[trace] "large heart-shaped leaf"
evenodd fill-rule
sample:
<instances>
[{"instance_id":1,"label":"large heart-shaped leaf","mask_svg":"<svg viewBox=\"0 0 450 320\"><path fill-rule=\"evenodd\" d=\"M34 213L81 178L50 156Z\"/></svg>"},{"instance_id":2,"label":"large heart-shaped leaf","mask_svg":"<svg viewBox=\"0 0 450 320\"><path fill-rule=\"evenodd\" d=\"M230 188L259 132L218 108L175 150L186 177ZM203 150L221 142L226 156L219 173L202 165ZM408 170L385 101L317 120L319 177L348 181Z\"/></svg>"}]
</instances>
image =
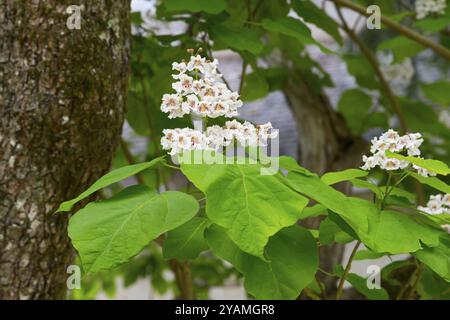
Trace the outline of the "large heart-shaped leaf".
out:
<instances>
[{"instance_id":1,"label":"large heart-shaped leaf","mask_svg":"<svg viewBox=\"0 0 450 320\"><path fill-rule=\"evenodd\" d=\"M244 285L249 294L258 299L294 299L298 297L301 292L314 278L318 265L318 255L316 241L309 231L301 227L296 226L283 229L275 235L271 237L266 249L266 255L269 261L264 261L239 249L227 235L226 230L216 225L213 225L205 230L205 236L209 246L216 255L230 262L237 270L243 274L245 278Z\"/></svg>"},{"instance_id":2,"label":"large heart-shaped leaf","mask_svg":"<svg viewBox=\"0 0 450 320\"><path fill-rule=\"evenodd\" d=\"M295 224L299 217L308 200L291 189L284 181L284 177L280 175L261 175L261 165L230 164L226 165L217 164L213 165L202 164L190 165L185 164L181 166L183 173L207 196L206 213L211 221L225 228L228 234L241 250L262 258L265 246L271 236L283 228Z\"/></svg>"},{"instance_id":3,"label":"large heart-shaped leaf","mask_svg":"<svg viewBox=\"0 0 450 320\"><path fill-rule=\"evenodd\" d=\"M75 214L69 221L68 232L74 246L80 255L85 272L94 272L104 269L111 269L127 261L141 251L151 241L160 235L181 225L192 218L197 212L199 208L198 202L191 196L180 192L170 191L159 194L142 185L137 185L126 188L110 199L97 202L92 202Z\"/></svg>"},{"instance_id":4,"label":"large heart-shaped leaf","mask_svg":"<svg viewBox=\"0 0 450 320\"><path fill-rule=\"evenodd\" d=\"M63 202L58 208L57 212L62 211L70 211L73 205L97 191L107 186L127 178L147 169L153 168L159 165L164 162L164 158L162 156L151 161L127 166L116 169L110 172L103 176L99 179L86 190L74 199L67 201Z\"/></svg>"}]
</instances>

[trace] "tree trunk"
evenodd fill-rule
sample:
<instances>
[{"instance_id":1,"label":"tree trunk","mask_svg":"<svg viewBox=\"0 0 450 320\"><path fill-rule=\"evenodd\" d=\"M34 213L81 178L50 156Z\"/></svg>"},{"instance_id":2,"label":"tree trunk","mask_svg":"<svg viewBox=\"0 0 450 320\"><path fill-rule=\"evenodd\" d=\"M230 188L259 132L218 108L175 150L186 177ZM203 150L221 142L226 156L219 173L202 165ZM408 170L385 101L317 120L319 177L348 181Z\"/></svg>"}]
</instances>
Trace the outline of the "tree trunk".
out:
<instances>
[{"instance_id":1,"label":"tree trunk","mask_svg":"<svg viewBox=\"0 0 450 320\"><path fill-rule=\"evenodd\" d=\"M363 140L352 135L344 120L332 107L328 99L323 93L315 93L298 71L292 71L288 78L288 82L284 92L297 124L299 135L298 159L304 167L318 174L322 174L328 171L335 171L357 166L360 164L362 154L366 151L367 144ZM331 245L320 249L320 267L330 272L336 264L341 263L345 246L339 244ZM321 273L321 280L325 282L327 288L331 288L329 294L333 294L336 278L328 277ZM312 228L318 228L322 219L318 218L304 220L305 225ZM340 190L348 194L350 190L348 184L340 184Z\"/></svg>"},{"instance_id":2,"label":"tree trunk","mask_svg":"<svg viewBox=\"0 0 450 320\"><path fill-rule=\"evenodd\" d=\"M95 1L81 0L74 3L81 6L81 30L70 28L66 23L71 14L65 11L74 1L48 0L19 1L15 0L0 0L0 271L0 299L48 299L63 298L66 290L66 268L74 256L66 230L68 215L63 213L52 215L60 203L77 195L108 170L120 135L124 116L129 69L130 7L129 1L99 0Z\"/></svg>"}]
</instances>

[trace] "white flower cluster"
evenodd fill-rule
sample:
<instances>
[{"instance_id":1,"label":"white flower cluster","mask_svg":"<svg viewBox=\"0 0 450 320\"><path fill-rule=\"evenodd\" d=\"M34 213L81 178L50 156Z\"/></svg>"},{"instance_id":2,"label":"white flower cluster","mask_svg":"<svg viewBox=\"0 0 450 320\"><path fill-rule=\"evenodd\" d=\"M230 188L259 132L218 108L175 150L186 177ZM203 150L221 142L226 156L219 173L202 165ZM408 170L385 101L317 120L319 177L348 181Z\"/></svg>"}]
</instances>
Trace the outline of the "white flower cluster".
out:
<instances>
[{"instance_id":1,"label":"white flower cluster","mask_svg":"<svg viewBox=\"0 0 450 320\"><path fill-rule=\"evenodd\" d=\"M215 125L208 127L205 133L190 128L176 129L167 129L163 130L164 136L161 141L162 146L164 150L170 150L169 154L172 155L185 151L194 150L212 150L216 151L231 144L235 140L244 146L263 146L267 144L268 139L275 138L278 134L278 130L272 130L272 126L270 122L263 125L255 126L247 121L242 124L235 120L226 122L225 127Z\"/></svg>"},{"instance_id":2,"label":"white flower cluster","mask_svg":"<svg viewBox=\"0 0 450 320\"><path fill-rule=\"evenodd\" d=\"M411 59L407 58L400 63L396 64L392 64L391 62L394 57L390 56L381 61L381 70L385 78L389 82L393 89L396 94L403 94L405 90L410 84L415 73L413 65Z\"/></svg>"},{"instance_id":3,"label":"white flower cluster","mask_svg":"<svg viewBox=\"0 0 450 320\"><path fill-rule=\"evenodd\" d=\"M364 164L361 168L364 170L369 170L377 166L384 170L395 170L404 169L410 165L410 161L401 160L387 157L384 153L388 150L397 153L406 152L408 156L420 156L420 146L423 142L422 135L419 133L412 133L401 136L395 131L390 128L387 132L383 133L380 137L376 137L371 140L372 145L370 151L373 155L368 157L364 155L363 160ZM414 164L411 166L421 175L426 177L436 175L436 174Z\"/></svg>"},{"instance_id":4,"label":"white flower cluster","mask_svg":"<svg viewBox=\"0 0 450 320\"><path fill-rule=\"evenodd\" d=\"M177 81L172 84L172 88L177 92L173 94L164 94L162 101L161 110L169 114L169 118L173 118L182 117L187 114L193 114L200 117L206 117L215 118L221 116L232 118L238 115L237 111L243 104L236 92L232 92L221 80L222 75L217 70L218 60L209 61L199 55L191 56L189 62L173 63L172 68L178 73L171 75Z\"/></svg>"},{"instance_id":5,"label":"white flower cluster","mask_svg":"<svg viewBox=\"0 0 450 320\"><path fill-rule=\"evenodd\" d=\"M418 210L425 212L429 214L450 214L450 194L439 194L435 195L431 195L429 200L426 206L425 207L421 206L418 206Z\"/></svg>"},{"instance_id":6,"label":"white flower cluster","mask_svg":"<svg viewBox=\"0 0 450 320\"><path fill-rule=\"evenodd\" d=\"M221 116L234 117L238 115L237 109L243 104L239 97L238 93L230 91L225 84L219 81L222 76L217 70L218 60L209 61L199 55L193 55L188 63L173 63L173 69L179 72L171 76L177 80L172 86L176 94L164 94L161 110L169 114L169 118L181 117L186 114L191 114L195 117L209 117L213 118ZM236 141L243 146L255 147L267 145L268 140L274 138L278 135L278 130L273 129L271 123L255 126L248 122L241 123L235 120L226 122L224 127L214 125L207 128L205 132L189 128L178 129L166 129L162 131L164 135L161 140L161 144L164 150L169 150L169 155L175 155L184 151L199 150L205 150L218 151Z\"/></svg>"},{"instance_id":7,"label":"white flower cluster","mask_svg":"<svg viewBox=\"0 0 450 320\"><path fill-rule=\"evenodd\" d=\"M422 19L432 13L440 14L444 14L445 13L446 5L446 0L416 0L415 4L415 8L416 14L417 19Z\"/></svg>"}]
</instances>

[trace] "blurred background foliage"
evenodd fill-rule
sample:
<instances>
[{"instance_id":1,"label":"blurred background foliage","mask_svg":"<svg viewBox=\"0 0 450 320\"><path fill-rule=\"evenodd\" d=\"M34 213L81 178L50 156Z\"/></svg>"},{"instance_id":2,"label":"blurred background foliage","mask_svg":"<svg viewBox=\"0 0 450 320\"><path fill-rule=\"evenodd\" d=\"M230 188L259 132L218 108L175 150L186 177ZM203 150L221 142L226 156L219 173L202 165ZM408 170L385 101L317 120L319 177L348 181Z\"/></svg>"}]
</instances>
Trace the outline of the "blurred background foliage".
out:
<instances>
[{"instance_id":1,"label":"blurred background foliage","mask_svg":"<svg viewBox=\"0 0 450 320\"><path fill-rule=\"evenodd\" d=\"M126 119L133 132L124 136L112 167L153 159L163 154L159 143L163 129L192 126L189 118L168 119L160 110L162 94L172 91L171 62L189 59L187 49L202 50L202 54L212 60L222 50L230 50L240 57L242 63L239 86L232 88L239 91L245 103L265 98L271 92L280 91L284 94L297 126L299 138L298 159L307 167L319 173L335 168L342 157L353 154L357 166L369 139L376 134L392 127L400 131L420 132L426 137L422 150L426 158L435 158L450 164L450 68L450 61L397 30L383 26L381 30L370 30L365 27L365 18L355 11L341 8L342 16L337 13L333 1L281 0L161 0L154 3L154 11L132 13L132 59ZM116 293L117 278L121 278L126 288L140 279L148 279L157 294L177 297L178 293L169 261L164 259L158 246L152 243L142 254L113 272L102 273L84 278L81 290L71 291L74 299L94 299L102 290L111 299ZM432 15L420 20L415 18L414 1L357 0L352 2L364 8L372 4L380 6L382 15L450 50L450 3L443 15ZM240 277L232 267L207 252L190 262L197 298L207 298L210 287L239 282ZM334 56L345 63L347 72L355 79L356 86L341 93L336 105L332 105L327 97L326 89L338 86L321 64L320 58L325 54ZM145 172L136 178L160 189L175 188L196 194L194 189L178 177L169 176L170 171L163 169ZM447 284L427 268L418 287L422 298L450 297ZM411 260L385 265L382 274L382 283L390 293L399 290L398 277L407 276ZM387 65L400 65L410 60L414 73L411 78L396 84L383 69ZM408 187L423 203L431 190L418 190L412 185ZM315 163L314 154L324 156L323 149L336 145L335 150L325 152L325 164ZM311 29L320 30L328 40L314 39ZM146 146L136 153L132 146L136 138ZM124 186L114 185L108 192L115 193ZM362 147L354 151L351 146L362 142ZM313 155L309 163L304 155ZM317 138L320 134L324 135L323 142ZM352 25L345 20L352 16ZM385 64L386 56L393 60ZM223 60L218 68L227 63ZM310 132L316 126L318 131Z\"/></svg>"}]
</instances>

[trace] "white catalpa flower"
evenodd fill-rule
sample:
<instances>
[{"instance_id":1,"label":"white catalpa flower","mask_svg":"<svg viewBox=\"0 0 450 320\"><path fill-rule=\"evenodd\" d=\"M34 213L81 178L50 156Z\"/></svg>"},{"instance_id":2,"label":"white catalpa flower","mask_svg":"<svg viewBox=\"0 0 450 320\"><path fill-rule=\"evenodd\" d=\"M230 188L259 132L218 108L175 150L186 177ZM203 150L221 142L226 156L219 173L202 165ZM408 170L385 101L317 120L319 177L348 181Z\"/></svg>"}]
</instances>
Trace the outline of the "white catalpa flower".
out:
<instances>
[{"instance_id":1,"label":"white catalpa flower","mask_svg":"<svg viewBox=\"0 0 450 320\"><path fill-rule=\"evenodd\" d=\"M232 121L227 121L225 127L214 125L207 128L205 133L190 128L178 129L167 129L163 130L164 137L161 140L161 144L164 150L169 150L169 155L174 155L184 151L197 150L211 150L218 151L229 145L236 140L240 145L252 147L265 146L270 138L275 138L278 134L278 130L273 130L270 123L264 124L259 126L255 126L247 121L242 124L235 120Z\"/></svg>"},{"instance_id":2,"label":"white catalpa flower","mask_svg":"<svg viewBox=\"0 0 450 320\"><path fill-rule=\"evenodd\" d=\"M185 62L177 63L178 62L173 62L172 65L172 70L178 71L180 74L184 74L187 70L187 66Z\"/></svg>"},{"instance_id":3,"label":"white catalpa flower","mask_svg":"<svg viewBox=\"0 0 450 320\"><path fill-rule=\"evenodd\" d=\"M199 131L193 129L187 128L182 129L166 129L162 131L164 135L161 140L161 144L164 150L170 150L169 153L171 155L175 155L179 153L184 151L199 150L207 150L207 142L204 135Z\"/></svg>"},{"instance_id":4,"label":"white catalpa flower","mask_svg":"<svg viewBox=\"0 0 450 320\"><path fill-rule=\"evenodd\" d=\"M419 148L423 142L422 134L418 133L412 133L401 136L395 131L390 129L379 137L374 137L371 141L371 146L370 151L373 155L369 156L363 155L363 166L360 168L364 170L369 170L379 166L381 169L390 171L395 170L404 169L411 165L409 161L394 159L396 158L390 158L385 155L386 150L396 153L406 152L407 156L420 156L420 150ZM426 177L436 175L436 174L418 166L412 164L412 168L416 170L421 175Z\"/></svg>"},{"instance_id":5,"label":"white catalpa flower","mask_svg":"<svg viewBox=\"0 0 450 320\"><path fill-rule=\"evenodd\" d=\"M417 19L422 19L429 15L430 14L443 14L445 13L446 5L446 0L416 0L415 3L415 7L416 15Z\"/></svg>"},{"instance_id":6,"label":"white catalpa flower","mask_svg":"<svg viewBox=\"0 0 450 320\"><path fill-rule=\"evenodd\" d=\"M418 210L425 212L429 214L450 214L450 194L438 194L436 195L432 195L424 208L423 206L418 206Z\"/></svg>"},{"instance_id":7,"label":"white catalpa flower","mask_svg":"<svg viewBox=\"0 0 450 320\"><path fill-rule=\"evenodd\" d=\"M209 61L205 58L198 55L191 57L188 63L182 62L180 63L174 62L171 68L179 73L171 75L176 81L172 84L172 88L176 91L177 101L182 101L175 107L167 105L168 96L163 97L163 102L161 106L162 111L169 114L169 118L182 117L187 114L193 113L195 116L215 118L221 116L231 118L238 115L237 111L243 104L239 97L238 93L230 91L221 79L222 75L217 70L218 60ZM195 94L196 100L191 96ZM175 98L172 94L170 98Z\"/></svg>"},{"instance_id":8,"label":"white catalpa flower","mask_svg":"<svg viewBox=\"0 0 450 320\"><path fill-rule=\"evenodd\" d=\"M179 81L172 84L172 88L178 93L176 94L186 94L184 95L191 93L194 79L191 77L185 74L181 74L178 78Z\"/></svg>"},{"instance_id":9,"label":"white catalpa flower","mask_svg":"<svg viewBox=\"0 0 450 320\"><path fill-rule=\"evenodd\" d=\"M185 114L186 114L183 110L182 105L183 101L181 97L179 95L175 94L164 94L162 100L161 111L168 113L169 113L169 118L172 118L181 117Z\"/></svg>"}]
</instances>

